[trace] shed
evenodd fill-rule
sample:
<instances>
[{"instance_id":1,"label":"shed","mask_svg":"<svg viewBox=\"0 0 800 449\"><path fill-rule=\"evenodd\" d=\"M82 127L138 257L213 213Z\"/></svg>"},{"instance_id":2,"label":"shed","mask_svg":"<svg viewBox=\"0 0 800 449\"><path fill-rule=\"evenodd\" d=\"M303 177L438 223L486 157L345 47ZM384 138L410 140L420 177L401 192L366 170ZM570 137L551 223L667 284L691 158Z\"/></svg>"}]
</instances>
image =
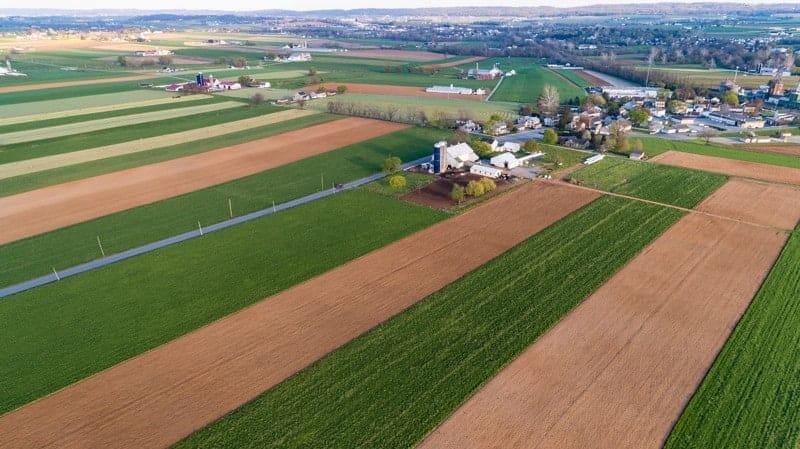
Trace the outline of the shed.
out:
<instances>
[{"instance_id":1,"label":"shed","mask_svg":"<svg viewBox=\"0 0 800 449\"><path fill-rule=\"evenodd\" d=\"M511 169L515 168L519 166L519 162L516 157L512 154L508 152L505 152L491 158L490 162L493 166L507 169Z\"/></svg>"},{"instance_id":2,"label":"shed","mask_svg":"<svg viewBox=\"0 0 800 449\"><path fill-rule=\"evenodd\" d=\"M629 159L634 160L640 160L638 161L644 160L645 156L644 152L638 151L634 151L630 153L629 158Z\"/></svg>"},{"instance_id":3,"label":"shed","mask_svg":"<svg viewBox=\"0 0 800 449\"><path fill-rule=\"evenodd\" d=\"M476 165L472 165L470 169L470 173L478 175L495 179L501 176L502 171L496 168L482 165Z\"/></svg>"}]
</instances>

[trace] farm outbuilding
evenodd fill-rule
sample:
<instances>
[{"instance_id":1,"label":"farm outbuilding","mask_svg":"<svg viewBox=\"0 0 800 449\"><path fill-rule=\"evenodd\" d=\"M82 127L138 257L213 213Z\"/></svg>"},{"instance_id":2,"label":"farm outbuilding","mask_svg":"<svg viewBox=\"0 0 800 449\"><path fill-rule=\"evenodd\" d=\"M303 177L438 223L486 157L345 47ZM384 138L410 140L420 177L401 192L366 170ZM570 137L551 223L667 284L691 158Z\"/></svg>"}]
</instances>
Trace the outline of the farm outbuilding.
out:
<instances>
[{"instance_id":1,"label":"farm outbuilding","mask_svg":"<svg viewBox=\"0 0 800 449\"><path fill-rule=\"evenodd\" d=\"M496 168L482 165L476 165L472 165L470 169L470 173L478 175L495 179L502 175L502 171Z\"/></svg>"},{"instance_id":2,"label":"farm outbuilding","mask_svg":"<svg viewBox=\"0 0 800 449\"><path fill-rule=\"evenodd\" d=\"M447 159L447 165L453 168L459 169L464 167L465 163L470 162L477 162L479 158L468 144L464 143L460 143L456 145L446 147Z\"/></svg>"},{"instance_id":3,"label":"farm outbuilding","mask_svg":"<svg viewBox=\"0 0 800 449\"><path fill-rule=\"evenodd\" d=\"M469 88L460 87L456 87L452 84L448 86L433 86L426 89L426 92L430 93L453 94L465 95L469 95L473 94L473 89Z\"/></svg>"},{"instance_id":4,"label":"farm outbuilding","mask_svg":"<svg viewBox=\"0 0 800 449\"><path fill-rule=\"evenodd\" d=\"M508 152L505 152L491 158L490 161L491 165L496 167L508 169L512 169L518 167L520 164L517 158L512 154Z\"/></svg>"},{"instance_id":5,"label":"farm outbuilding","mask_svg":"<svg viewBox=\"0 0 800 449\"><path fill-rule=\"evenodd\" d=\"M584 162L585 165L591 165L595 163L600 161L605 158L605 155L600 154L589 157Z\"/></svg>"}]
</instances>

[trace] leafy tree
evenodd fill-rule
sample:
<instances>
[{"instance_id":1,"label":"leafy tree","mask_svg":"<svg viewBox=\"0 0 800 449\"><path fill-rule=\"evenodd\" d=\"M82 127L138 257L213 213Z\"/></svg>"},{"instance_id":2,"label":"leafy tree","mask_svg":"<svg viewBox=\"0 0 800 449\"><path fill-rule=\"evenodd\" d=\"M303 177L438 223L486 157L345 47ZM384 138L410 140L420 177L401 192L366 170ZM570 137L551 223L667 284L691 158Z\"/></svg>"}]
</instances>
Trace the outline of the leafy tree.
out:
<instances>
[{"instance_id":1,"label":"leafy tree","mask_svg":"<svg viewBox=\"0 0 800 449\"><path fill-rule=\"evenodd\" d=\"M158 63L163 66L167 66L172 64L173 60L171 56L167 55L160 55L158 59Z\"/></svg>"},{"instance_id":2,"label":"leafy tree","mask_svg":"<svg viewBox=\"0 0 800 449\"><path fill-rule=\"evenodd\" d=\"M486 193L484 185L480 181L472 180L467 185L465 189L466 194L473 197L477 197L481 196Z\"/></svg>"},{"instance_id":3,"label":"leafy tree","mask_svg":"<svg viewBox=\"0 0 800 449\"><path fill-rule=\"evenodd\" d=\"M482 184L483 186L485 194L486 193L496 190L497 187L495 181L490 178L486 177L482 177L478 182Z\"/></svg>"},{"instance_id":4,"label":"leafy tree","mask_svg":"<svg viewBox=\"0 0 800 449\"><path fill-rule=\"evenodd\" d=\"M235 67L239 68L244 67L247 65L247 59L244 57L238 57L234 59L233 60L232 65Z\"/></svg>"},{"instance_id":5,"label":"leafy tree","mask_svg":"<svg viewBox=\"0 0 800 449\"><path fill-rule=\"evenodd\" d=\"M238 77L238 83L243 87L248 87L254 81L250 76L246 75L242 75Z\"/></svg>"},{"instance_id":6,"label":"leafy tree","mask_svg":"<svg viewBox=\"0 0 800 449\"><path fill-rule=\"evenodd\" d=\"M722 98L723 103L724 103L731 106L737 106L739 103L739 98L738 93L735 92L731 90L727 90L724 94Z\"/></svg>"},{"instance_id":7,"label":"leafy tree","mask_svg":"<svg viewBox=\"0 0 800 449\"><path fill-rule=\"evenodd\" d=\"M650 116L650 114L645 108L637 107L630 111L629 116L630 119L636 126L640 126L646 122Z\"/></svg>"},{"instance_id":8,"label":"leafy tree","mask_svg":"<svg viewBox=\"0 0 800 449\"><path fill-rule=\"evenodd\" d=\"M552 145L557 144L558 140L558 135L553 129L549 128L544 131L543 139L543 143Z\"/></svg>"},{"instance_id":9,"label":"leafy tree","mask_svg":"<svg viewBox=\"0 0 800 449\"><path fill-rule=\"evenodd\" d=\"M318 93L323 93L327 91L327 88L325 86L321 85L316 89L317 94Z\"/></svg>"},{"instance_id":10,"label":"leafy tree","mask_svg":"<svg viewBox=\"0 0 800 449\"><path fill-rule=\"evenodd\" d=\"M557 124L558 128L563 130L566 129L569 124L571 124L573 117L570 107L565 107L560 109L560 114L559 119Z\"/></svg>"},{"instance_id":11,"label":"leafy tree","mask_svg":"<svg viewBox=\"0 0 800 449\"><path fill-rule=\"evenodd\" d=\"M338 94L342 94L346 93L348 89L346 85L339 85L336 90Z\"/></svg>"},{"instance_id":12,"label":"leafy tree","mask_svg":"<svg viewBox=\"0 0 800 449\"><path fill-rule=\"evenodd\" d=\"M128 65L128 62L125 56L120 55L117 59L117 62L120 66L125 67Z\"/></svg>"},{"instance_id":13,"label":"leafy tree","mask_svg":"<svg viewBox=\"0 0 800 449\"><path fill-rule=\"evenodd\" d=\"M402 160L398 157L390 157L385 159L382 163L382 168L384 172L394 173L400 170L402 166Z\"/></svg>"},{"instance_id":14,"label":"leafy tree","mask_svg":"<svg viewBox=\"0 0 800 449\"><path fill-rule=\"evenodd\" d=\"M278 57L277 53L273 52L268 52L266 55L266 59L272 61L274 61Z\"/></svg>"},{"instance_id":15,"label":"leafy tree","mask_svg":"<svg viewBox=\"0 0 800 449\"><path fill-rule=\"evenodd\" d=\"M534 140L528 140L523 146L523 148L526 152L533 153L537 151L538 145L536 141Z\"/></svg>"},{"instance_id":16,"label":"leafy tree","mask_svg":"<svg viewBox=\"0 0 800 449\"><path fill-rule=\"evenodd\" d=\"M471 144L472 149L478 156L482 158L487 158L492 156L493 152L491 147L488 143L478 140L474 140Z\"/></svg>"},{"instance_id":17,"label":"leafy tree","mask_svg":"<svg viewBox=\"0 0 800 449\"><path fill-rule=\"evenodd\" d=\"M402 188L406 186L406 179L404 176L397 174L398 175L394 175L389 178L389 184L392 188L397 189L398 189Z\"/></svg>"},{"instance_id":18,"label":"leafy tree","mask_svg":"<svg viewBox=\"0 0 800 449\"><path fill-rule=\"evenodd\" d=\"M465 189L458 184L454 184L452 189L449 195L451 200L452 200L459 204L465 199Z\"/></svg>"},{"instance_id":19,"label":"leafy tree","mask_svg":"<svg viewBox=\"0 0 800 449\"><path fill-rule=\"evenodd\" d=\"M263 103L265 99L264 95L260 93L256 93L250 97L249 100L249 104L252 106L258 105Z\"/></svg>"},{"instance_id":20,"label":"leafy tree","mask_svg":"<svg viewBox=\"0 0 800 449\"><path fill-rule=\"evenodd\" d=\"M558 89L552 85L546 84L543 88L542 92L537 100L537 104L540 112L546 117L551 117L555 115L558 109L560 102L560 98Z\"/></svg>"}]
</instances>

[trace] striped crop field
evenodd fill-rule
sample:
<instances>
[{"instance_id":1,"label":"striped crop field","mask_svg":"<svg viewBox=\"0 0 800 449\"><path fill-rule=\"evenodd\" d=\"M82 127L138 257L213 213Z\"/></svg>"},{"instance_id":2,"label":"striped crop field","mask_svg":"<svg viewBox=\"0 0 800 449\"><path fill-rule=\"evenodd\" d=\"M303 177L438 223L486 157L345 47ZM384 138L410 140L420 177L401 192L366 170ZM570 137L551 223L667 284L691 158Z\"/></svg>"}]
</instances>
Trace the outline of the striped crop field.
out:
<instances>
[{"instance_id":1,"label":"striped crop field","mask_svg":"<svg viewBox=\"0 0 800 449\"><path fill-rule=\"evenodd\" d=\"M171 96L165 92L152 90L141 90L136 90L66 98L13 104L3 103L0 107L0 124L6 125L5 120L33 115L78 110L85 111L100 107L129 107L128 104L165 98Z\"/></svg>"},{"instance_id":2,"label":"striped crop field","mask_svg":"<svg viewBox=\"0 0 800 449\"><path fill-rule=\"evenodd\" d=\"M0 165L0 179L4 179L77 164L167 147L183 143L201 140L239 132L250 129L317 114L308 110L288 110L231 122L226 122L219 124L176 133L129 141L101 147L9 163Z\"/></svg>"},{"instance_id":3,"label":"striped crop field","mask_svg":"<svg viewBox=\"0 0 800 449\"><path fill-rule=\"evenodd\" d=\"M160 94L154 98L131 102L112 102L107 105L90 107L86 107L80 104L85 104L88 102L75 102L74 107L70 109L61 110L55 109L48 109L44 112L37 113L26 115L19 115L18 111L26 108L22 105L14 105L12 108L17 108L17 114L4 118L0 118L0 126L48 120L114 111L124 108L129 109L161 105L166 104L183 103L212 98L211 96L205 95L201 95L183 96L178 99ZM5 108L0 105L0 115L8 111L1 111ZM44 102L43 109L47 107L49 102ZM110 94L116 97L117 94ZM82 99L87 100L92 97ZM53 103L59 101L55 99Z\"/></svg>"},{"instance_id":4,"label":"striped crop field","mask_svg":"<svg viewBox=\"0 0 800 449\"><path fill-rule=\"evenodd\" d=\"M159 121L228 109L242 107L242 103L233 101L197 106L190 106L184 108L130 115L50 127L9 133L0 136L0 145L6 145L54 138L97 131L119 127Z\"/></svg>"},{"instance_id":5,"label":"striped crop field","mask_svg":"<svg viewBox=\"0 0 800 449\"><path fill-rule=\"evenodd\" d=\"M800 359L797 354L797 348L800 344L800 250L800 228L796 228L778 260L747 311L744 315L677 423L665 447L669 449L688 448L746 449L776 448L795 449L800 445Z\"/></svg>"}]
</instances>

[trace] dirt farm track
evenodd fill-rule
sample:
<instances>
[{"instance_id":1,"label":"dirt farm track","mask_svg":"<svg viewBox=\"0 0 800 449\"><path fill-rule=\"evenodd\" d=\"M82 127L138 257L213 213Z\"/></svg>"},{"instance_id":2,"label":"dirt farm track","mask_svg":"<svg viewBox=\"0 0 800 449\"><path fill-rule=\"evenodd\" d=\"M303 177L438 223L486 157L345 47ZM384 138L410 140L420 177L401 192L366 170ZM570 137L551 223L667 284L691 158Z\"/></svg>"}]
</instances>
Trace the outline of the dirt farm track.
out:
<instances>
[{"instance_id":1,"label":"dirt farm track","mask_svg":"<svg viewBox=\"0 0 800 449\"><path fill-rule=\"evenodd\" d=\"M198 330L0 417L0 439L16 449L37 448L161 448L169 445L245 403L331 351L426 297L596 198L598 193L550 183L531 182L498 198L353 261Z\"/></svg>"},{"instance_id":2,"label":"dirt farm track","mask_svg":"<svg viewBox=\"0 0 800 449\"><path fill-rule=\"evenodd\" d=\"M419 447L424 448L579 448L638 449L661 448L673 425L760 286L788 236L784 231L691 212L680 220L467 401ZM758 201L765 190L749 181L734 180L697 209L722 213L736 210L737 205ZM764 207L740 212L760 225L792 228L800 217L800 207L789 211ZM799 204L800 190L782 186L770 193L781 197L781 204Z\"/></svg>"},{"instance_id":3,"label":"dirt farm track","mask_svg":"<svg viewBox=\"0 0 800 449\"><path fill-rule=\"evenodd\" d=\"M403 125L358 118L348 118L246 143L168 161L80 180L6 197L0 199L0 244L6 243L106 215L219 184L405 128Z\"/></svg>"}]
</instances>

